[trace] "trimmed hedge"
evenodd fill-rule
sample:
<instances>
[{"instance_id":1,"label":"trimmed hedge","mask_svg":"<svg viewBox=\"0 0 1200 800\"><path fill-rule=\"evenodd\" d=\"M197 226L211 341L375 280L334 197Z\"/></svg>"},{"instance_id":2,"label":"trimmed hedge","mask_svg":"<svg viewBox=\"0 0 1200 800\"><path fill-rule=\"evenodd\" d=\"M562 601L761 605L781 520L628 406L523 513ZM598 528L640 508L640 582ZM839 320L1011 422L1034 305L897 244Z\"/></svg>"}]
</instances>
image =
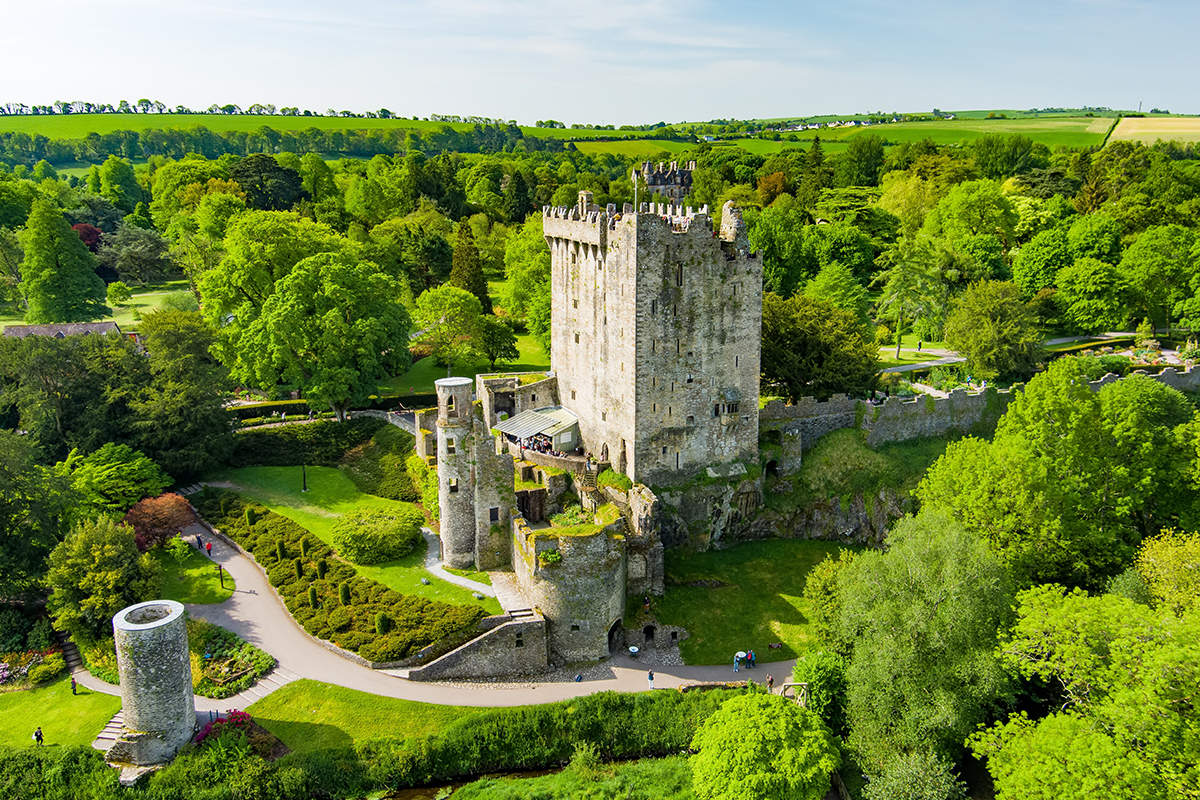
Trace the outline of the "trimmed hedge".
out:
<instances>
[{"instance_id":1,"label":"trimmed hedge","mask_svg":"<svg viewBox=\"0 0 1200 800\"><path fill-rule=\"evenodd\" d=\"M331 411L328 407L311 407L305 399L285 400L230 406L228 410L240 421L258 418L266 418L278 413L285 413L289 416L307 416L310 411L318 415ZM412 395L395 395L373 396L366 403L355 406L350 410L372 410L395 411L401 405L408 410L429 408L437 405L437 394L414 394Z\"/></svg>"},{"instance_id":2,"label":"trimmed hedge","mask_svg":"<svg viewBox=\"0 0 1200 800\"><path fill-rule=\"evenodd\" d=\"M384 426L391 426L384 420L368 417L350 419L345 422L325 421L299 425L287 425L270 428L245 430L237 434L237 444L229 460L229 465L236 468L250 466L294 466L300 464L315 466L336 467L347 451L366 442Z\"/></svg>"},{"instance_id":3,"label":"trimmed hedge","mask_svg":"<svg viewBox=\"0 0 1200 800\"><path fill-rule=\"evenodd\" d=\"M309 633L376 662L401 661L436 642L468 638L484 614L482 607L449 604L405 595L359 575L349 563L333 557L332 548L293 521L242 499L236 492L208 489L195 498L196 508L207 521L254 555L298 623ZM341 607L338 585L344 582L350 587L351 603L345 607L351 622L345 627L341 615L331 622L331 612ZM375 632L375 615L383 611L395 625L385 636ZM301 541L306 539L308 556L301 559L303 577L297 578L293 560L301 551ZM254 505L257 522L252 526L246 525L245 507ZM315 609L309 602L308 587L315 587L319 602ZM324 578L318 577L317 562L323 558L327 565Z\"/></svg>"},{"instance_id":4,"label":"trimmed hedge","mask_svg":"<svg viewBox=\"0 0 1200 800\"><path fill-rule=\"evenodd\" d=\"M335 523L333 529L333 544L341 556L356 564L377 564L401 558L411 553L421 539L421 528L425 518L418 509L410 506L388 511L361 510L349 513Z\"/></svg>"}]
</instances>

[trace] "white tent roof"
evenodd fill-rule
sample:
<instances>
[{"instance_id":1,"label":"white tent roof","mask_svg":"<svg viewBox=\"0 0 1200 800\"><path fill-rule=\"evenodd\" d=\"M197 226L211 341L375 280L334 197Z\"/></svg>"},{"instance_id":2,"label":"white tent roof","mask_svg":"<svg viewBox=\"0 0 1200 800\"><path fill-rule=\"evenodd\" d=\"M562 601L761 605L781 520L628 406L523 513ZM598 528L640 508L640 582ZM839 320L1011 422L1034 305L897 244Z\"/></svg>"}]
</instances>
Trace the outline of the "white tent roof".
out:
<instances>
[{"instance_id":1,"label":"white tent roof","mask_svg":"<svg viewBox=\"0 0 1200 800\"><path fill-rule=\"evenodd\" d=\"M578 419L575 414L561 407L550 407L524 411L509 419L497 423L495 430L522 439L539 434L553 436L568 430L577 424Z\"/></svg>"}]
</instances>

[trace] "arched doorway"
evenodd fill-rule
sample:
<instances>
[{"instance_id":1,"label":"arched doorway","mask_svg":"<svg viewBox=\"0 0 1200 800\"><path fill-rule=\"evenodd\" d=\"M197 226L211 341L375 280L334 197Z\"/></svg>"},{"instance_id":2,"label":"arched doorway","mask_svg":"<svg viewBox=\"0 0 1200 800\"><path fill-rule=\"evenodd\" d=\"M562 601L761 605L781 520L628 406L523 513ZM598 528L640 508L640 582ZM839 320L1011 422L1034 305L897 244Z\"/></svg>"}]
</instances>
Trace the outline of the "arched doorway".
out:
<instances>
[{"instance_id":1,"label":"arched doorway","mask_svg":"<svg viewBox=\"0 0 1200 800\"><path fill-rule=\"evenodd\" d=\"M775 479L779 478L779 472L778 463L776 460L772 460L767 463L765 468L767 476Z\"/></svg>"},{"instance_id":2,"label":"arched doorway","mask_svg":"<svg viewBox=\"0 0 1200 800\"><path fill-rule=\"evenodd\" d=\"M654 639L656 630L654 626L650 625L645 627L643 631L644 646L648 648L654 646Z\"/></svg>"},{"instance_id":3,"label":"arched doorway","mask_svg":"<svg viewBox=\"0 0 1200 800\"><path fill-rule=\"evenodd\" d=\"M624 632L622 624L622 620L619 619L614 622L609 631L608 636L608 640L610 653L624 649L625 645Z\"/></svg>"},{"instance_id":4,"label":"arched doorway","mask_svg":"<svg viewBox=\"0 0 1200 800\"><path fill-rule=\"evenodd\" d=\"M609 462L609 449L607 443L603 443L600 454L600 462Z\"/></svg>"}]
</instances>

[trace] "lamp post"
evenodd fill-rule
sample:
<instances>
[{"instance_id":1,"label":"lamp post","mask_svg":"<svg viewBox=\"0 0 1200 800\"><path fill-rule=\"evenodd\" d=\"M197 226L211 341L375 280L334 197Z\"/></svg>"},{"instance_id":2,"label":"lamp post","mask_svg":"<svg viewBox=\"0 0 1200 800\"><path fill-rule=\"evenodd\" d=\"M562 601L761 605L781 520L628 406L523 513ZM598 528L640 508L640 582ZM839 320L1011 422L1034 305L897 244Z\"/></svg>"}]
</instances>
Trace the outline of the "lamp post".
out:
<instances>
[{"instance_id":1,"label":"lamp post","mask_svg":"<svg viewBox=\"0 0 1200 800\"><path fill-rule=\"evenodd\" d=\"M224 586L223 575L223 570L222 565L218 563L216 566L217 568L220 584L220 585L223 590Z\"/></svg>"},{"instance_id":2,"label":"lamp post","mask_svg":"<svg viewBox=\"0 0 1200 800\"><path fill-rule=\"evenodd\" d=\"M302 465L302 493L306 493L308 491L306 475L306 465Z\"/></svg>"}]
</instances>

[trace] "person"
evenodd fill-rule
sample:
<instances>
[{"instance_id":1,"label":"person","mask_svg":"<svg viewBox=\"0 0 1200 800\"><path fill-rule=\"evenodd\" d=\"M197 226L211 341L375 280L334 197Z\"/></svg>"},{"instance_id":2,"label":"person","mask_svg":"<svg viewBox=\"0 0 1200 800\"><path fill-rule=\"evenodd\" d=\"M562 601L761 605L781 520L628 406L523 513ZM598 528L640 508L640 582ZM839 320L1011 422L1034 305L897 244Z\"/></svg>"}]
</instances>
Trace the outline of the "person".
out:
<instances>
[{"instance_id":1,"label":"person","mask_svg":"<svg viewBox=\"0 0 1200 800\"><path fill-rule=\"evenodd\" d=\"M211 542L207 542L205 546L206 546L207 555L211 558L212 545Z\"/></svg>"},{"instance_id":2,"label":"person","mask_svg":"<svg viewBox=\"0 0 1200 800\"><path fill-rule=\"evenodd\" d=\"M645 596L643 606L645 611L649 611L651 606L651 601L649 596Z\"/></svg>"},{"instance_id":3,"label":"person","mask_svg":"<svg viewBox=\"0 0 1200 800\"><path fill-rule=\"evenodd\" d=\"M76 680L72 674L70 681L72 696L77 695L77 684Z\"/></svg>"},{"instance_id":4,"label":"person","mask_svg":"<svg viewBox=\"0 0 1200 800\"><path fill-rule=\"evenodd\" d=\"M196 544L197 549L203 549L203 542L200 534L196 534L195 538Z\"/></svg>"},{"instance_id":5,"label":"person","mask_svg":"<svg viewBox=\"0 0 1200 800\"><path fill-rule=\"evenodd\" d=\"M648 673L649 690L653 690L654 686L653 684L654 680L654 675L653 670L649 670Z\"/></svg>"},{"instance_id":6,"label":"person","mask_svg":"<svg viewBox=\"0 0 1200 800\"><path fill-rule=\"evenodd\" d=\"M924 341L919 339L918 341L917 352L921 352L923 342Z\"/></svg>"},{"instance_id":7,"label":"person","mask_svg":"<svg viewBox=\"0 0 1200 800\"><path fill-rule=\"evenodd\" d=\"M766 677L766 684L768 693L773 693L773 684L774 680L772 675L768 673Z\"/></svg>"},{"instance_id":8,"label":"person","mask_svg":"<svg viewBox=\"0 0 1200 800\"><path fill-rule=\"evenodd\" d=\"M756 664L756 657L754 651L750 650L748 653L748 657L749 665L752 669Z\"/></svg>"},{"instance_id":9,"label":"person","mask_svg":"<svg viewBox=\"0 0 1200 800\"><path fill-rule=\"evenodd\" d=\"M34 733L33 737L35 741L38 746L42 746L44 743L44 738L42 730L39 725Z\"/></svg>"},{"instance_id":10,"label":"person","mask_svg":"<svg viewBox=\"0 0 1200 800\"><path fill-rule=\"evenodd\" d=\"M734 672L737 673L739 672L740 657L735 653L734 668Z\"/></svg>"}]
</instances>

